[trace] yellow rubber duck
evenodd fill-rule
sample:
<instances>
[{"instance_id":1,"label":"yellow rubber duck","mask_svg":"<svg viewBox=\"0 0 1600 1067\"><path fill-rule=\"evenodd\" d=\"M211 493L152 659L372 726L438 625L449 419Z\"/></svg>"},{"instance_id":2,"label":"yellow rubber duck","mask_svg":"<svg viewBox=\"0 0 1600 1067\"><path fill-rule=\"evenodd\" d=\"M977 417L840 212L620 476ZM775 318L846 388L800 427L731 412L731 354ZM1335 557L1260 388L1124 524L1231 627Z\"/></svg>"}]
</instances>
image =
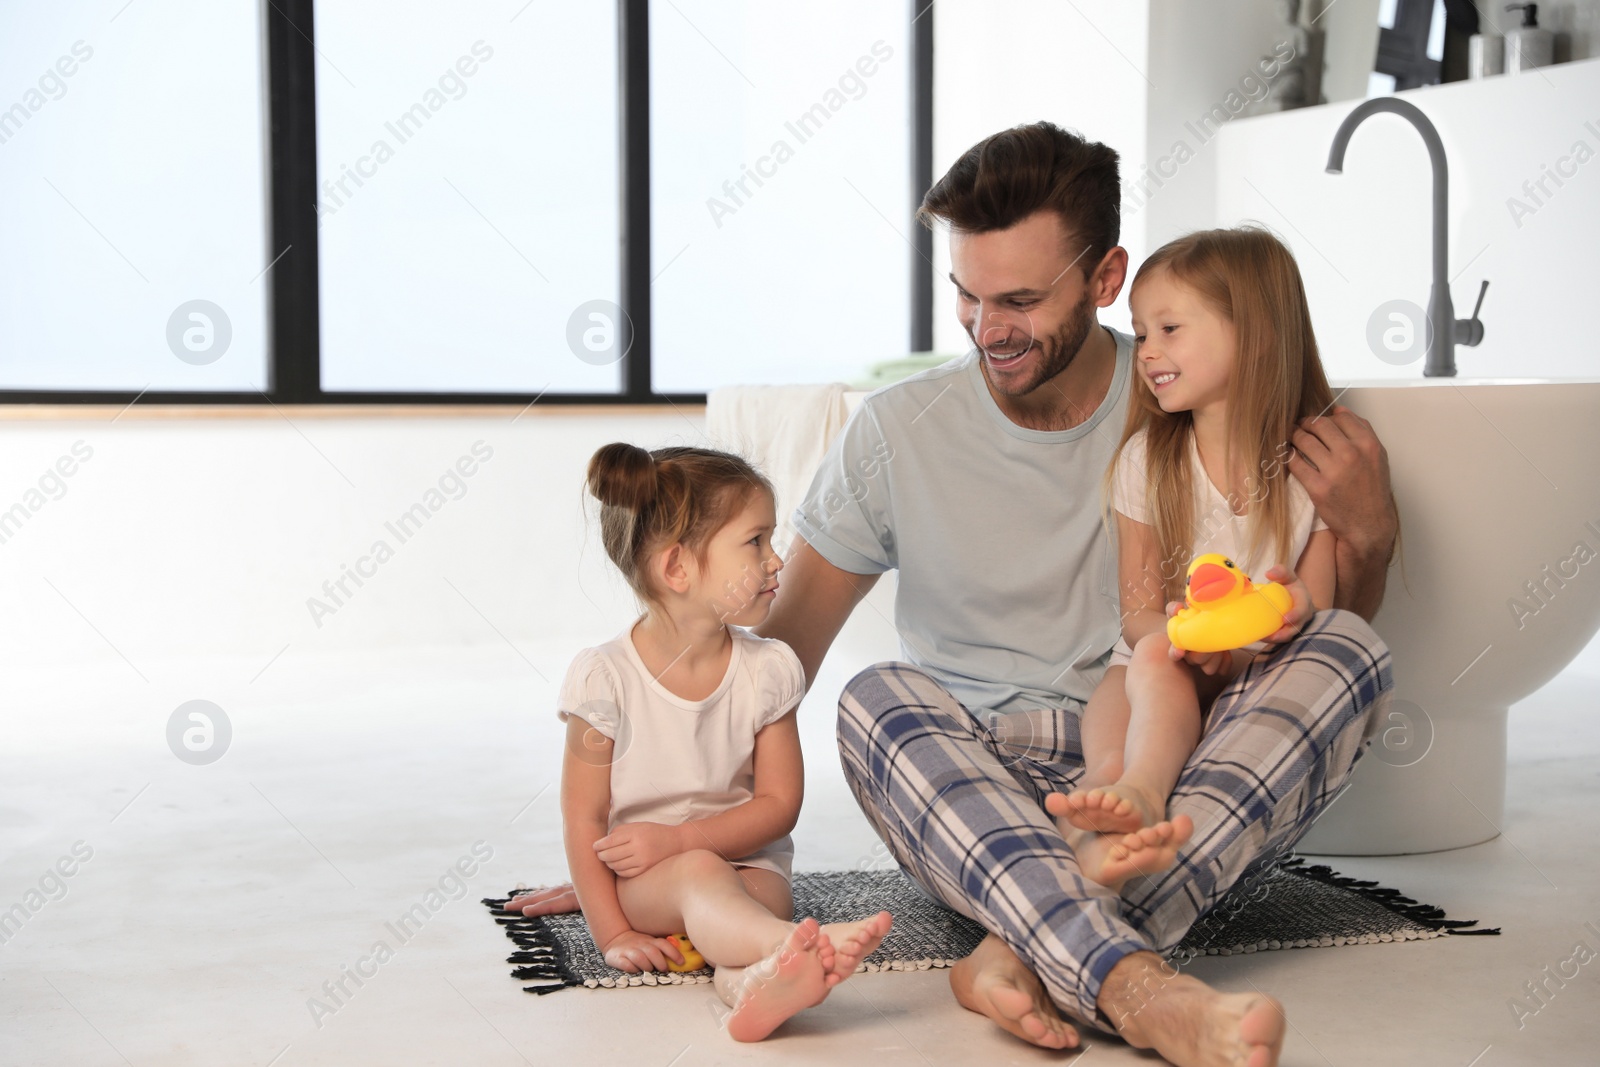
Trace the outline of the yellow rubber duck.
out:
<instances>
[{"instance_id":1,"label":"yellow rubber duck","mask_svg":"<svg viewBox=\"0 0 1600 1067\"><path fill-rule=\"evenodd\" d=\"M682 964L677 963L668 958L667 963L670 972L683 973L698 970L706 966L704 958L694 947L686 934L668 935L668 939L674 942L685 959Z\"/></svg>"},{"instance_id":2,"label":"yellow rubber duck","mask_svg":"<svg viewBox=\"0 0 1600 1067\"><path fill-rule=\"evenodd\" d=\"M1186 581L1185 606L1167 621L1167 634L1173 645L1186 651L1217 652L1240 648L1267 637L1284 625L1284 616L1292 608L1292 596L1280 582L1270 582L1258 588L1229 558L1217 553L1208 553L1196 557L1189 566Z\"/></svg>"}]
</instances>

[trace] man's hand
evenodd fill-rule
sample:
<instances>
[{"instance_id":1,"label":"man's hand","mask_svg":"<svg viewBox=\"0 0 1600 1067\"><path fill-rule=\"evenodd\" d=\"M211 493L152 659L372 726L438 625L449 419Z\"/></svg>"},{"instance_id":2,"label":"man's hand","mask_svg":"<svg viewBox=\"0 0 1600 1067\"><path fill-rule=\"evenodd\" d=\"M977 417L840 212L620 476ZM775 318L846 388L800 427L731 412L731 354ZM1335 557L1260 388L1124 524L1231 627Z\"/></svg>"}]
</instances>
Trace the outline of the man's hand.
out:
<instances>
[{"instance_id":1,"label":"man's hand","mask_svg":"<svg viewBox=\"0 0 1600 1067\"><path fill-rule=\"evenodd\" d=\"M668 938L654 937L632 930L627 930L610 941L603 950L604 960L611 966L629 973L638 973L642 971L667 971L667 959L679 964L685 963L681 950Z\"/></svg>"},{"instance_id":2,"label":"man's hand","mask_svg":"<svg viewBox=\"0 0 1600 1067\"><path fill-rule=\"evenodd\" d=\"M1339 540L1367 552L1380 546L1386 550L1393 541L1397 520L1391 492L1387 452L1373 432L1370 423L1342 405L1335 405L1329 415L1305 419L1290 437L1296 451L1287 459L1287 466L1306 489L1319 515Z\"/></svg>"},{"instance_id":3,"label":"man's hand","mask_svg":"<svg viewBox=\"0 0 1600 1067\"><path fill-rule=\"evenodd\" d=\"M1382 603L1387 568L1392 556L1399 521L1391 486L1387 454L1368 422L1346 408L1336 404L1328 415L1304 419L1290 438L1295 450L1286 462L1289 470L1304 486L1319 516L1335 535L1336 607L1348 608L1370 621Z\"/></svg>"},{"instance_id":4,"label":"man's hand","mask_svg":"<svg viewBox=\"0 0 1600 1067\"><path fill-rule=\"evenodd\" d=\"M644 872L662 860L682 851L678 827L648 822L619 824L611 833L595 842L594 847L600 859L619 877L633 877Z\"/></svg>"},{"instance_id":5,"label":"man's hand","mask_svg":"<svg viewBox=\"0 0 1600 1067\"><path fill-rule=\"evenodd\" d=\"M570 882L560 885L532 891L509 900L505 906L506 911L518 911L529 917L576 912L581 910L574 887Z\"/></svg>"}]
</instances>

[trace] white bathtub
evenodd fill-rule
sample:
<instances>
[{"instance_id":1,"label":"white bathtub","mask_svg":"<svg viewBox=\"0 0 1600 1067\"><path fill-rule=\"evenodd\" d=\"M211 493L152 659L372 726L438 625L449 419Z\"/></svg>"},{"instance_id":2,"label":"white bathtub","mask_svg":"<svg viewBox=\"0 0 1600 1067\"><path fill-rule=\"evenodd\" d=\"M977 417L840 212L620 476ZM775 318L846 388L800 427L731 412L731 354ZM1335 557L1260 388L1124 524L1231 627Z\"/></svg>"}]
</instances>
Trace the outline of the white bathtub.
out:
<instances>
[{"instance_id":1,"label":"white bathtub","mask_svg":"<svg viewBox=\"0 0 1600 1067\"><path fill-rule=\"evenodd\" d=\"M1395 699L1346 791L1309 832L1300 847L1309 853L1377 855L1434 851L1478 843L1499 834L1505 796L1507 708L1547 683L1581 651L1600 628L1600 380L1420 379L1401 381L1335 383L1340 402L1369 420L1386 447L1402 523L1402 546L1374 627L1394 652Z\"/></svg>"}]
</instances>

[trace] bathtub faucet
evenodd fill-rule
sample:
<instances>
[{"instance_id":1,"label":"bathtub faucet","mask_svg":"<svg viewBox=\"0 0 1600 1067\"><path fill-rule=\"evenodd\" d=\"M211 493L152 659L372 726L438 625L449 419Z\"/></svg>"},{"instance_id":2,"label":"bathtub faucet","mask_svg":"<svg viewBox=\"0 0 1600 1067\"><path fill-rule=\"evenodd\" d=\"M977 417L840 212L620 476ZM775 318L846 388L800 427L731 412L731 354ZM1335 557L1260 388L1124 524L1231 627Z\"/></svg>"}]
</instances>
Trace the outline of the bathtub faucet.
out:
<instances>
[{"instance_id":1,"label":"bathtub faucet","mask_svg":"<svg viewBox=\"0 0 1600 1067\"><path fill-rule=\"evenodd\" d=\"M1479 314L1489 282L1483 281L1471 319L1456 319L1449 286L1447 225L1448 175L1445 151L1436 129L1423 112L1407 101L1392 97L1381 97L1365 101L1353 109L1338 128L1331 147L1326 168L1327 173L1342 174L1346 147L1356 127L1372 114L1382 111L1392 112L1406 119L1416 128L1426 144L1432 165L1433 198L1432 283L1427 315L1430 336L1424 368L1424 376L1454 377L1456 373L1454 349L1457 344L1476 346L1483 339L1484 329Z\"/></svg>"}]
</instances>

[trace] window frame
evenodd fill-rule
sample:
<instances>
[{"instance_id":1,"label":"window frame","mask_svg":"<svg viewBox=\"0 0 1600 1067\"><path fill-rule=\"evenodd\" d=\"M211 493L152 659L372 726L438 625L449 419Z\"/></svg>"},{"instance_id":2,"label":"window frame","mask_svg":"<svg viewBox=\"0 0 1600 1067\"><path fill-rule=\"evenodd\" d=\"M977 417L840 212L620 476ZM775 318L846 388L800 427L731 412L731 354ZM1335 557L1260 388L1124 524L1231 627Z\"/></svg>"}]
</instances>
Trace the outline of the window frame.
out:
<instances>
[{"instance_id":1,"label":"window frame","mask_svg":"<svg viewBox=\"0 0 1600 1067\"><path fill-rule=\"evenodd\" d=\"M631 334L621 366L622 387L618 392L583 393L324 391L321 385L315 61L313 0L267 0L261 5L267 62L268 231L276 259L269 271L266 391L66 390L0 389L0 404L237 405L613 405L704 404L705 393L658 393L652 388L649 22L649 0L618 0L620 296ZM933 24L931 0L907 0L911 34L909 175L914 205L932 185L932 94ZM912 352L932 349L933 268L931 230L914 228L908 265L911 274L909 339Z\"/></svg>"}]
</instances>

